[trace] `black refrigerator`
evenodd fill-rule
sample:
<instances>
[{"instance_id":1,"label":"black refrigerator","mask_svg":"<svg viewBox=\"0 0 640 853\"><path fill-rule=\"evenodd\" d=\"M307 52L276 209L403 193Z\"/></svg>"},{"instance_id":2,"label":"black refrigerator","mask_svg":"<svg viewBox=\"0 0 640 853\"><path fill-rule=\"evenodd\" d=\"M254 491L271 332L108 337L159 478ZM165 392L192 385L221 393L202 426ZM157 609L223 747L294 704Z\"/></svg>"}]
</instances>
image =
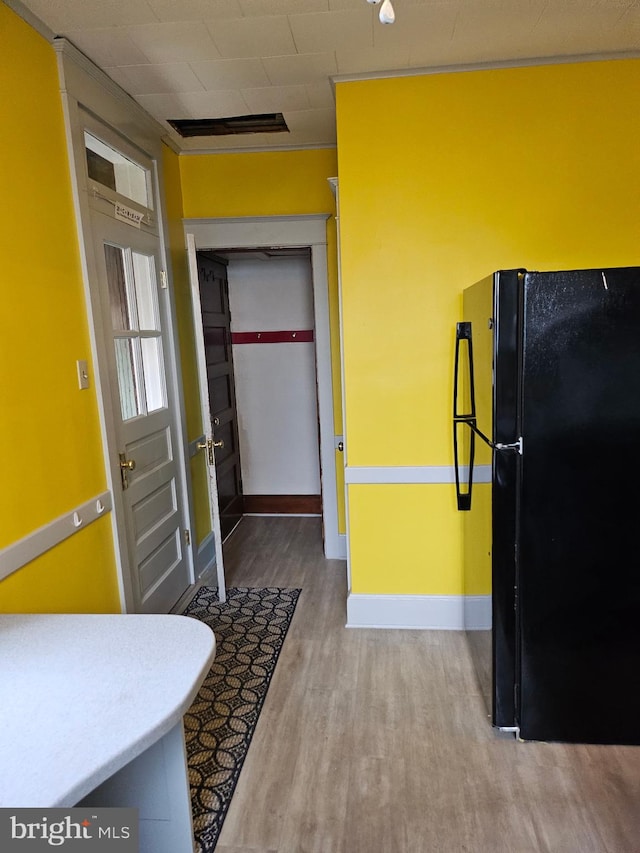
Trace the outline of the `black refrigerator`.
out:
<instances>
[{"instance_id":1,"label":"black refrigerator","mask_svg":"<svg viewBox=\"0 0 640 853\"><path fill-rule=\"evenodd\" d=\"M640 268L607 268L552 272L500 271L464 291L463 321L457 324L454 390L454 443L458 509L465 513L465 571L486 571L491 607L491 627L484 644L477 635L472 639L480 679L489 679L487 691L493 725L528 740L613 744L640 744ZM477 472L491 472L484 487Z\"/></svg>"}]
</instances>

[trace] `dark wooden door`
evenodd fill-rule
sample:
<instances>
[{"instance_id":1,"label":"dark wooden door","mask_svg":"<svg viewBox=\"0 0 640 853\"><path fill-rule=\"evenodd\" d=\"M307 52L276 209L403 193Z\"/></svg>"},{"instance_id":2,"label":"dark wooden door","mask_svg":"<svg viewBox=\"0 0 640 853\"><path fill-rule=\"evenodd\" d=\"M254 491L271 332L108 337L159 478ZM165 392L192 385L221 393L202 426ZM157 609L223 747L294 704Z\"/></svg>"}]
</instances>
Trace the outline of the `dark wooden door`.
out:
<instances>
[{"instance_id":1,"label":"dark wooden door","mask_svg":"<svg viewBox=\"0 0 640 853\"><path fill-rule=\"evenodd\" d=\"M199 251L197 255L199 284L210 409L211 427L214 440L214 453L222 540L224 541L242 518L243 506L241 474L231 339L227 271L227 262L211 253Z\"/></svg>"}]
</instances>

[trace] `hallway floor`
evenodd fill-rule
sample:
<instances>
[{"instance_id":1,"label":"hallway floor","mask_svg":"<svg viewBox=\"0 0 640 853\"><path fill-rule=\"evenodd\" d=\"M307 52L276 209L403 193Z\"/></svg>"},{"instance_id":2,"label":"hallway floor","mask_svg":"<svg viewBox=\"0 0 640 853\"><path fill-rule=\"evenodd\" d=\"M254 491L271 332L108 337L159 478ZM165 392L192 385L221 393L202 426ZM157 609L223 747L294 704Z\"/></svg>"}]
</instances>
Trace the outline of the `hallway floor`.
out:
<instances>
[{"instance_id":1,"label":"hallway floor","mask_svg":"<svg viewBox=\"0 0 640 853\"><path fill-rule=\"evenodd\" d=\"M640 747L623 747L525 743L492 732L464 636L456 632L345 629L346 563L323 559L319 518L246 517L225 547L228 586L300 587L302 593L216 849L217 853L539 853L636 853L640 848Z\"/></svg>"}]
</instances>

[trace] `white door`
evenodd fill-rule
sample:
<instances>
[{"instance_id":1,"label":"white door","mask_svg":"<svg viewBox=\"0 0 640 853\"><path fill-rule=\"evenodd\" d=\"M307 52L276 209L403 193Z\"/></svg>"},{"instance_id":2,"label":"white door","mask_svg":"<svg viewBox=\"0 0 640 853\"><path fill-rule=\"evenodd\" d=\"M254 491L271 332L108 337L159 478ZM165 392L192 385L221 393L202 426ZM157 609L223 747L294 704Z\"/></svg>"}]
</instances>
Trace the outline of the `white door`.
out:
<instances>
[{"instance_id":1,"label":"white door","mask_svg":"<svg viewBox=\"0 0 640 853\"><path fill-rule=\"evenodd\" d=\"M160 245L158 236L93 210L91 216L108 362L110 399L115 427L118 457L110 465L121 473L114 480L114 488L121 488L127 553L136 612L166 613L177 601L192 581L186 547L188 538L183 516L183 499L176 457L178 444L177 419L168 389L167 292L162 286L162 273L159 265Z\"/></svg>"},{"instance_id":2,"label":"white door","mask_svg":"<svg viewBox=\"0 0 640 853\"><path fill-rule=\"evenodd\" d=\"M200 449L206 452L211 526L215 541L216 566L219 601L226 602L226 586L224 569L217 475L215 461L215 451L216 441L213 431L207 371L207 364L204 334L201 320L202 314L195 240L192 234L186 234L193 314L193 322L197 361L202 423L205 432L199 445Z\"/></svg>"}]
</instances>

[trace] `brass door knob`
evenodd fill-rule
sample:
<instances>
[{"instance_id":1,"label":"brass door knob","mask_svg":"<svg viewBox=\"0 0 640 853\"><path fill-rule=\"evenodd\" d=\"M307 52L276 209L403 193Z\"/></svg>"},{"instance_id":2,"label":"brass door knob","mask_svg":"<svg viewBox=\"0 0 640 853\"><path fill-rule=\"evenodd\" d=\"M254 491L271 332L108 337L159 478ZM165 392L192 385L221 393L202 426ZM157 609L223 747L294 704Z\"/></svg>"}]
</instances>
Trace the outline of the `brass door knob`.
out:
<instances>
[{"instance_id":1,"label":"brass door knob","mask_svg":"<svg viewBox=\"0 0 640 853\"><path fill-rule=\"evenodd\" d=\"M224 441L215 441L212 439L207 439L203 442L197 442L196 446L198 450L206 450L209 465L215 465L214 454L214 448L224 447Z\"/></svg>"},{"instance_id":2,"label":"brass door knob","mask_svg":"<svg viewBox=\"0 0 640 853\"><path fill-rule=\"evenodd\" d=\"M131 459L126 459L125 453L119 453L119 465L121 473L121 481L123 489L127 489L129 485L127 474L135 469L136 465L135 460Z\"/></svg>"},{"instance_id":3,"label":"brass door knob","mask_svg":"<svg viewBox=\"0 0 640 853\"><path fill-rule=\"evenodd\" d=\"M203 442L197 442L196 447L199 450L206 450L209 446L208 440ZM224 440L216 441L211 440L211 446L216 448L220 448L224 447Z\"/></svg>"}]
</instances>

